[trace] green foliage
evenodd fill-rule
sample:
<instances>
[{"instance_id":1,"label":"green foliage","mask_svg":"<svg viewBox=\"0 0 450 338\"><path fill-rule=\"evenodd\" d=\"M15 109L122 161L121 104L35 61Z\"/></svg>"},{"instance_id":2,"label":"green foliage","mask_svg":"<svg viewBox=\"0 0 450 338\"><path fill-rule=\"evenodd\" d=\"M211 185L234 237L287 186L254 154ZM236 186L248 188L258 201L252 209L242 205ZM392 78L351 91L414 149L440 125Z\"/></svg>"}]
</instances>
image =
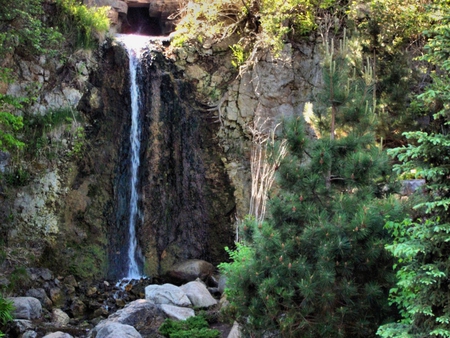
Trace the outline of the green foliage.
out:
<instances>
[{"instance_id":1,"label":"green foliage","mask_svg":"<svg viewBox=\"0 0 450 338\"><path fill-rule=\"evenodd\" d=\"M32 159L44 156L50 160L54 157L62 154L57 150L65 150L67 146L63 146L61 142L64 139L71 142L71 146L68 156L78 157L82 155L85 143L85 138L84 129L80 126L78 113L71 108L62 108L48 111L44 114L26 114L24 117L24 131L30 141L25 148L25 153Z\"/></svg>"},{"instance_id":2,"label":"green foliage","mask_svg":"<svg viewBox=\"0 0 450 338\"><path fill-rule=\"evenodd\" d=\"M234 44L236 45L230 46L230 47L233 53L233 56L232 65L237 68L244 64L248 57L248 54L242 46L238 44Z\"/></svg>"},{"instance_id":3,"label":"green foliage","mask_svg":"<svg viewBox=\"0 0 450 338\"><path fill-rule=\"evenodd\" d=\"M78 127L76 130L74 137L74 141L71 152L70 153L71 156L79 158L83 153L85 148L86 140L85 131L83 127Z\"/></svg>"},{"instance_id":4,"label":"green foliage","mask_svg":"<svg viewBox=\"0 0 450 338\"><path fill-rule=\"evenodd\" d=\"M371 78L369 70L353 69L349 65L361 65L345 41L338 52L330 51L324 69L325 84L320 103L315 101L322 138L308 141L302 120L298 118L285 123L283 136L287 139L289 153L278 169L279 178L277 194L271 197L271 218L260 223L248 218L241 228L242 243L231 253L232 263L220 265L227 278L226 296L230 303L228 314L242 325L243 329L255 337L263 337L267 332L282 337L374 337L379 324L393 314L388 302L388 289L393 280L392 259L384 247L390 238L384 227L386 217L396 220L403 217L402 207L394 198L386 196L379 187L388 185L390 167L386 156L375 143L372 130L373 116L370 91ZM336 128L332 128L331 117L334 113Z\"/></svg>"},{"instance_id":5,"label":"green foliage","mask_svg":"<svg viewBox=\"0 0 450 338\"><path fill-rule=\"evenodd\" d=\"M89 7L76 0L57 0L56 2L60 11L58 18L58 25L63 33L75 42L74 46L77 48L92 49L97 46L98 37L105 33L109 28L109 20L107 16L110 7Z\"/></svg>"},{"instance_id":6,"label":"green foliage","mask_svg":"<svg viewBox=\"0 0 450 338\"><path fill-rule=\"evenodd\" d=\"M0 9L0 57L16 49L19 54L31 55L40 54L56 54L58 45L62 42L62 35L52 27L46 26L41 20L44 13L42 4L42 0L22 0L20 1L9 1L4 3Z\"/></svg>"},{"instance_id":7,"label":"green foliage","mask_svg":"<svg viewBox=\"0 0 450 338\"><path fill-rule=\"evenodd\" d=\"M190 0L181 10L179 21L177 25L175 38L173 42L174 46L181 45L186 41L195 41L201 37L200 42L204 41L208 38L222 39L236 33L241 34L245 37L255 38L255 45L263 45L272 48L276 51L281 51L283 42L289 34L304 35L316 28L316 14L320 11L332 8L339 1L331 0L274 0L241 1L237 0L218 0L210 1Z\"/></svg>"},{"instance_id":8,"label":"green foliage","mask_svg":"<svg viewBox=\"0 0 450 338\"><path fill-rule=\"evenodd\" d=\"M22 0L20 1L9 1L0 7L0 57L15 50L20 55L46 55L55 56L61 53L61 44L65 40L75 39L75 46L90 49L96 46L96 36L105 33L109 28L109 21L107 17L108 7L90 8L75 0L56 0L58 11L56 15L44 12L44 0ZM43 20L46 14L52 16Z\"/></svg>"},{"instance_id":9,"label":"green foliage","mask_svg":"<svg viewBox=\"0 0 450 338\"><path fill-rule=\"evenodd\" d=\"M428 131L420 131L404 133L409 142L408 146L392 149L389 153L400 161L394 168L398 173L416 171L416 175L425 178L426 184L422 193L422 200L414 206L421 218L406 219L402 222L388 222L386 226L394 238L394 243L386 248L397 258L397 285L391 289L391 299L401 310L402 320L397 323L393 323L382 326L378 332L382 337L423 337L427 336L450 337L450 305L448 299L448 291L450 276L450 267L448 259L450 252L450 219L448 209L450 205L450 191L448 180L450 173L450 141L448 129L450 98L448 91L450 84L450 66L448 62L450 40L449 15L434 32L435 36L429 42L424 59L438 68L432 76L434 82L426 88L425 92L417 97L415 104L426 114L433 113L434 120Z\"/></svg>"},{"instance_id":10,"label":"green foliage","mask_svg":"<svg viewBox=\"0 0 450 338\"><path fill-rule=\"evenodd\" d=\"M103 274L106 270L106 254L104 248L98 245L93 244L83 247L79 246L75 246L75 251L77 254L71 260L68 264L68 273L72 274L78 278L83 279L91 279Z\"/></svg>"},{"instance_id":11,"label":"green foliage","mask_svg":"<svg viewBox=\"0 0 450 338\"><path fill-rule=\"evenodd\" d=\"M80 279L87 280L91 280L105 275L106 271L106 251L104 245L100 243L97 244L85 242L81 243L74 243L66 239L66 241L63 248L48 244L40 258L40 265L48 268L56 273L67 275L71 274ZM62 250L67 250L66 255L57 255Z\"/></svg>"},{"instance_id":12,"label":"green foliage","mask_svg":"<svg viewBox=\"0 0 450 338\"><path fill-rule=\"evenodd\" d=\"M25 267L22 266L20 267L15 268L9 276L9 282L10 282L7 288L10 291L17 291L21 289L23 289L30 286L30 278L27 271Z\"/></svg>"},{"instance_id":13,"label":"green foliage","mask_svg":"<svg viewBox=\"0 0 450 338\"><path fill-rule=\"evenodd\" d=\"M365 135L369 131L373 131L378 121L374 113L373 90L374 81L371 60L366 58L365 65L361 59L361 52L358 40L348 40L344 29L344 36L340 43L338 50L334 50L333 42L330 44L326 43L326 56L324 61L323 78L324 83L327 90L323 90L317 97L318 102L317 107L314 111L316 118L313 122L316 124L321 135L340 134L349 135L353 134L358 135L360 130Z\"/></svg>"},{"instance_id":14,"label":"green foliage","mask_svg":"<svg viewBox=\"0 0 450 338\"><path fill-rule=\"evenodd\" d=\"M23 168L19 167L18 167L16 168L15 168L10 171L6 171L3 176L4 176L5 182L10 186L15 187L19 187L27 185L30 181L31 180L31 176L29 171Z\"/></svg>"},{"instance_id":15,"label":"green foliage","mask_svg":"<svg viewBox=\"0 0 450 338\"><path fill-rule=\"evenodd\" d=\"M21 116L17 116L7 111L10 109L21 108L23 103L24 99L14 97L10 95L0 94L0 150L5 151L16 149L16 148L20 149L25 145L17 137L18 132L23 128L23 119ZM4 80L9 80L10 74L4 73Z\"/></svg>"},{"instance_id":16,"label":"green foliage","mask_svg":"<svg viewBox=\"0 0 450 338\"><path fill-rule=\"evenodd\" d=\"M182 321L178 321L167 318L160 327L159 332L166 337L171 338L190 338L194 337L199 338L218 338L220 335L220 331L213 329L209 329L208 321L202 316L193 316L195 317L190 317L186 320Z\"/></svg>"},{"instance_id":17,"label":"green foliage","mask_svg":"<svg viewBox=\"0 0 450 338\"><path fill-rule=\"evenodd\" d=\"M14 309L12 301L10 301L6 299L0 294L0 325L4 325L9 321L13 320L12 313ZM0 337L1 337L5 336L4 335L0 330Z\"/></svg>"},{"instance_id":18,"label":"green foliage","mask_svg":"<svg viewBox=\"0 0 450 338\"><path fill-rule=\"evenodd\" d=\"M432 5L437 1L393 0L371 0L367 1L354 1L349 8L348 25L358 29L360 43L365 54L370 55L373 60L376 83L375 92L377 103L377 113L380 117L377 133L387 146L391 148L403 143L402 132L414 129L418 119L417 110L408 108L411 100L410 93L418 91L423 84L423 71L420 62L415 61L414 57L422 54L423 39L422 30L429 29L436 21L436 12Z\"/></svg>"}]
</instances>

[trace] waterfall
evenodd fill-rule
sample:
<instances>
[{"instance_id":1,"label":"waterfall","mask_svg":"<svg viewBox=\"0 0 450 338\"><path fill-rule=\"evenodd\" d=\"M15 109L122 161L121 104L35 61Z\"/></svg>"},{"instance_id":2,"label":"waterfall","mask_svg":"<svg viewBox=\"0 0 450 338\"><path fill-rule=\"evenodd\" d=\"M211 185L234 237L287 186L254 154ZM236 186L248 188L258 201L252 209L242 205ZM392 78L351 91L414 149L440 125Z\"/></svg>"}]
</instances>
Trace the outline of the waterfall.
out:
<instances>
[{"instance_id":1,"label":"waterfall","mask_svg":"<svg viewBox=\"0 0 450 338\"><path fill-rule=\"evenodd\" d=\"M138 264L137 256L142 256L138 247L136 235L136 221L140 214L138 205L139 199L139 194L138 190L139 184L140 153L141 143L141 127L140 110L141 104L138 73L140 64L139 56L142 49L148 42L148 37L133 35L121 35L117 38L125 45L129 58L130 86L131 108L130 149L130 155L129 207L128 230L128 242L127 259L128 265L125 270L127 279L137 279L142 276L141 269Z\"/></svg>"}]
</instances>

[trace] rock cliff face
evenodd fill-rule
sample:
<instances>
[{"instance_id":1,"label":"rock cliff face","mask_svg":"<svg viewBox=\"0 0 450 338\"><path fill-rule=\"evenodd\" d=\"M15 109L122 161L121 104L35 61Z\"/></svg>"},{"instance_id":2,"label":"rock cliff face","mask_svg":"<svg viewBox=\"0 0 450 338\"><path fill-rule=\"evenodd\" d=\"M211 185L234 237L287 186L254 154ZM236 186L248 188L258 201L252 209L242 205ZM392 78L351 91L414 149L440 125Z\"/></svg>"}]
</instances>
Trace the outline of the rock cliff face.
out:
<instances>
[{"instance_id":1,"label":"rock cliff face","mask_svg":"<svg viewBox=\"0 0 450 338\"><path fill-rule=\"evenodd\" d=\"M142 150L141 191L141 216L137 227L139 245L145 258L145 274L152 276L162 273L175 262L191 258L202 258L215 264L227 258L224 246L233 246L235 221L244 218L249 209L251 179L250 168L252 141L250 127L257 125L269 128L286 116L301 115L320 80L319 53L314 43L293 46L288 44L277 59L267 52L261 52L252 65L240 74L231 65L230 40L217 43L206 41L203 45L180 48L159 48L147 52L145 62L145 126ZM108 40L96 55L75 54L64 64L44 59L16 61L11 57L7 66L16 70L20 77L14 84L0 86L3 94L30 95L30 83L41 83L34 91L35 100L25 113L41 117L63 108L77 109L81 118L44 131L38 140L48 142L45 148L38 148L36 139L29 135L30 142L36 142L35 155L28 154L21 161L12 157L1 165L8 180L2 182L1 235L9 254L14 248L27 247L17 256L31 264L45 265L57 272L74 274L82 278L119 276L126 230L119 226L119 218L128 218L122 202L127 198L120 187L126 184L126 155L129 149L130 109L128 62L125 49ZM4 269L12 268L17 261L0 261Z\"/></svg>"},{"instance_id":2,"label":"rock cliff face","mask_svg":"<svg viewBox=\"0 0 450 338\"><path fill-rule=\"evenodd\" d=\"M145 274L154 276L178 261L191 258L201 258L217 263L225 259L224 245L232 245L233 237L232 217L235 207L233 191L221 160L221 151L214 138L216 132L202 112L195 109L195 99L189 84L182 79L182 75L165 59L160 51L148 51L143 59L144 69L142 92L145 110L141 160L140 189L142 196L140 209L142 214L137 226L139 244L145 256ZM96 157L91 164L95 168L97 163L109 162L102 174L111 178L111 199L103 208L107 217L109 272L111 279L121 275L120 267L126 257L124 243L128 230L120 220L128 218L126 207L126 189L122 189L128 182L126 158L129 151L130 107L127 67L128 63L123 57L122 47L114 45L104 47L103 61L98 71L92 75L91 87L81 101L80 107L92 125L88 139L102 151L90 150ZM104 181L102 191L108 183ZM102 158L106 154L110 159Z\"/></svg>"},{"instance_id":3,"label":"rock cliff face","mask_svg":"<svg viewBox=\"0 0 450 338\"><path fill-rule=\"evenodd\" d=\"M250 173L251 151L253 144L251 129L256 128L263 133L272 129L285 118L302 115L308 108L307 103L313 100L315 89L321 84L320 57L320 47L314 42L306 42L301 45L286 44L279 56L275 57L268 51L260 51L252 63L238 74L231 64L231 57L227 46L232 45L234 41L223 41L218 43L207 42L202 45L171 49L168 55L196 86L197 99L209 108L219 126L218 137L225 156L222 159L235 189L234 193L237 205L235 218L242 219L248 213L250 199L252 178Z\"/></svg>"}]
</instances>

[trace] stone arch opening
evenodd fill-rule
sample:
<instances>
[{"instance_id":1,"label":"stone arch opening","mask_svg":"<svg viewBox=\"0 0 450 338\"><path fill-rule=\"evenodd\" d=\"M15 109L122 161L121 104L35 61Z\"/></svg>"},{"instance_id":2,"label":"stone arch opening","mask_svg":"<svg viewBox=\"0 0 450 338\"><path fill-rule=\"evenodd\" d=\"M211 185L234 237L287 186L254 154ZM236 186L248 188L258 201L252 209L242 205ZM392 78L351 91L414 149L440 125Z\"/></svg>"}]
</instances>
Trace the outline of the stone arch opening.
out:
<instances>
[{"instance_id":1,"label":"stone arch opening","mask_svg":"<svg viewBox=\"0 0 450 338\"><path fill-rule=\"evenodd\" d=\"M129 7L126 16L122 19L121 33L126 34L134 34L155 36L159 36L165 34L163 31L163 25L160 18L156 17L150 17L148 7Z\"/></svg>"}]
</instances>

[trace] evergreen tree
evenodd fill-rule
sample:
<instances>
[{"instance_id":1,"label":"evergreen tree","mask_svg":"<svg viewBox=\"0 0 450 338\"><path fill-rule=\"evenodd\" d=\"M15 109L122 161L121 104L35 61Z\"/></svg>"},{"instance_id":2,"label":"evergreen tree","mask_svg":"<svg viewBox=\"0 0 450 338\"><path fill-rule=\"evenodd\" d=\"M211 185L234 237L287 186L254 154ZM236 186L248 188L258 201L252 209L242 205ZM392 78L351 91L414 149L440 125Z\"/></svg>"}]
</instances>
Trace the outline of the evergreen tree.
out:
<instances>
[{"instance_id":1,"label":"evergreen tree","mask_svg":"<svg viewBox=\"0 0 450 338\"><path fill-rule=\"evenodd\" d=\"M302 120L298 118L285 124L285 135L289 149L289 154L278 169L279 177L277 194L271 198L271 215L267 222L246 221L242 229L244 240L231 255L234 261L221 267L227 277L227 297L231 304L229 308L230 313L252 337L260 337L270 332L279 337L373 337L378 326L390 313L386 295L392 282L391 259L385 250L387 234L383 227L388 214L395 219L401 211L394 199L376 198L382 195L383 178L390 172L387 158L375 143L372 131L375 119L372 107L371 78L369 69L361 71L361 61L352 54L345 38L336 53L330 45L324 65L324 89L315 109L316 119L320 134L318 139L308 142Z\"/></svg>"},{"instance_id":2,"label":"evergreen tree","mask_svg":"<svg viewBox=\"0 0 450 338\"><path fill-rule=\"evenodd\" d=\"M403 318L400 322L382 326L378 333L383 337L450 337L450 302L449 298L450 278L450 217L449 213L450 201L450 131L448 126L450 115L450 18L448 7L443 5L442 10L448 11L441 24L430 33L432 36L427 46L427 53L423 59L430 62L435 70L432 75L433 83L412 103L426 115L434 111L432 122L426 131L409 132L404 134L410 142L407 147L392 149L391 154L401 162L395 168L400 173L415 171L417 176L425 179L426 183L420 194L424 200L415 206L417 215L401 222L389 222L388 226L394 238L394 243L387 247L398 260L397 269L398 284L391 291L392 301L400 307Z\"/></svg>"}]
</instances>

